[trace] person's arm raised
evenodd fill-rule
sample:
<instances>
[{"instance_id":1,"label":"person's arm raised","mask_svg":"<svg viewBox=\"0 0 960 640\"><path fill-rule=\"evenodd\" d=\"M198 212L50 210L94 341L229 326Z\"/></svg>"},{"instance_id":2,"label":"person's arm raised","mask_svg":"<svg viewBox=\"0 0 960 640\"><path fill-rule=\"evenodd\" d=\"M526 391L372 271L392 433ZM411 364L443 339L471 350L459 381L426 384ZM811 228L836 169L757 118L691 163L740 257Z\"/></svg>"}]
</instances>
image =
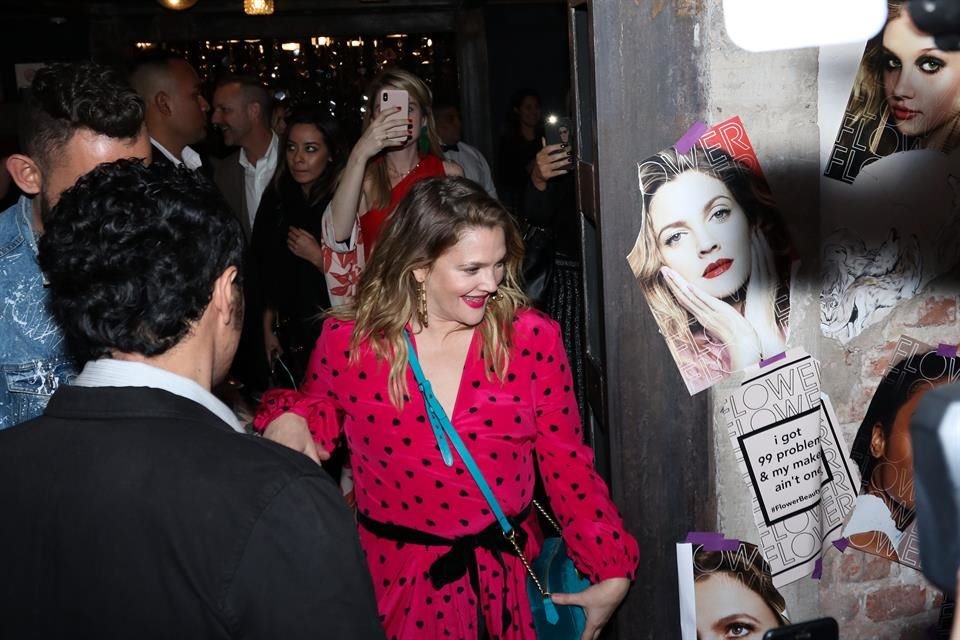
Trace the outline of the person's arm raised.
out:
<instances>
[{"instance_id":1,"label":"person's arm raised","mask_svg":"<svg viewBox=\"0 0 960 640\"><path fill-rule=\"evenodd\" d=\"M409 121L398 109L391 113L383 112L377 114L352 149L331 204L332 221L336 242L343 242L350 238L357 216L367 206L363 191L366 167L369 160L386 148L403 144L409 135Z\"/></svg>"}]
</instances>

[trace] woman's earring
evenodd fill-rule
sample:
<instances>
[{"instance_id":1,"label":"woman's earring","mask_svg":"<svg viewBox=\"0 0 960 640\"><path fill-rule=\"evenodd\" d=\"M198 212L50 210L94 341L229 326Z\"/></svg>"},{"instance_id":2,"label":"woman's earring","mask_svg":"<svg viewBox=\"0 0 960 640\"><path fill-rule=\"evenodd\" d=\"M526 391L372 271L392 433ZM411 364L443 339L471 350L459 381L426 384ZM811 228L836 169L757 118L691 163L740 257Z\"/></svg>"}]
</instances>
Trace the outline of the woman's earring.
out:
<instances>
[{"instance_id":1,"label":"woman's earring","mask_svg":"<svg viewBox=\"0 0 960 640\"><path fill-rule=\"evenodd\" d=\"M425 282L418 282L417 286L418 306L417 310L418 314L419 322L422 328L428 327L428 322L427 303Z\"/></svg>"},{"instance_id":2,"label":"woman's earring","mask_svg":"<svg viewBox=\"0 0 960 640\"><path fill-rule=\"evenodd\" d=\"M494 302L499 302L502 298L503 300L503 296L499 289L498 289L496 293L495 293L491 296L491 300Z\"/></svg>"}]
</instances>

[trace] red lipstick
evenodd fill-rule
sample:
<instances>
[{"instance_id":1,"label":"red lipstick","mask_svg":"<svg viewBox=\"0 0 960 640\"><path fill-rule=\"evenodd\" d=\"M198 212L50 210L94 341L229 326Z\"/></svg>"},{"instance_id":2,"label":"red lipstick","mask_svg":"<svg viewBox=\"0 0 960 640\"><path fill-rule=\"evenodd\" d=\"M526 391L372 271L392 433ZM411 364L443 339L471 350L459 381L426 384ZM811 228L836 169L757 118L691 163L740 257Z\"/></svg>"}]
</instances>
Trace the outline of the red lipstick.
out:
<instances>
[{"instance_id":1,"label":"red lipstick","mask_svg":"<svg viewBox=\"0 0 960 640\"><path fill-rule=\"evenodd\" d=\"M707 266L702 275L705 278L710 279L718 277L730 269L734 261L731 259L720 259Z\"/></svg>"},{"instance_id":2,"label":"red lipstick","mask_svg":"<svg viewBox=\"0 0 960 640\"><path fill-rule=\"evenodd\" d=\"M909 120L917 116L920 112L916 111L900 106L892 106L892 110L895 117L898 121L904 121Z\"/></svg>"},{"instance_id":3,"label":"red lipstick","mask_svg":"<svg viewBox=\"0 0 960 640\"><path fill-rule=\"evenodd\" d=\"M462 299L466 305L472 308L476 309L483 308L487 300L487 296L478 297L472 296L462 296Z\"/></svg>"}]
</instances>

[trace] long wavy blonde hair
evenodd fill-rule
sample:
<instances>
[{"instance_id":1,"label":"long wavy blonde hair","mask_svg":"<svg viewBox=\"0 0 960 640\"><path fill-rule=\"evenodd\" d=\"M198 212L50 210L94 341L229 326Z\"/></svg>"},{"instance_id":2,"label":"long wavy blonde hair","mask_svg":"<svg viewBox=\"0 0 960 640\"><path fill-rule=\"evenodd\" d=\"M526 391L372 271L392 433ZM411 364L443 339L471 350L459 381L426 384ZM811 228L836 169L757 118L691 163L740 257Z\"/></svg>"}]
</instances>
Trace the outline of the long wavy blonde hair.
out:
<instances>
[{"instance_id":1,"label":"long wavy blonde hair","mask_svg":"<svg viewBox=\"0 0 960 640\"><path fill-rule=\"evenodd\" d=\"M902 15L905 9L903 0L888 0L888 17L883 30L867 43L862 60L858 68L848 110L850 117L850 126L854 128L865 126L868 131L873 128L868 137L868 149L873 154L886 155L897 149L887 147L890 143L881 148L886 130L892 119L891 111L886 95L884 73L887 61L887 55L884 49L883 40L887 26ZM948 153L960 144L960 114L955 114L952 125L952 129L939 150ZM923 139L925 135L914 139L914 146L929 148Z\"/></svg>"},{"instance_id":2,"label":"long wavy blonde hair","mask_svg":"<svg viewBox=\"0 0 960 640\"><path fill-rule=\"evenodd\" d=\"M334 317L355 322L351 343L351 360L357 362L362 344L368 342L376 357L389 363L389 393L394 406L401 407L407 394L406 371L409 362L404 330L414 317L417 307L417 284L414 271L431 265L445 252L457 243L465 230L475 228L502 229L506 243L505 273L496 296L489 301L479 327L483 337L482 351L488 378L493 374L501 381L505 378L509 365L515 312L527 302L519 282L523 253L523 242L515 223L504 207L474 183L464 178L448 177L423 180L415 185L385 223L373 255L361 275L357 295L352 305L333 310Z\"/></svg>"},{"instance_id":3,"label":"long wavy blonde hair","mask_svg":"<svg viewBox=\"0 0 960 640\"><path fill-rule=\"evenodd\" d=\"M368 87L367 94L371 108L367 109L363 119L363 129L366 130L372 120L379 112L376 106L380 103L375 99L385 87L407 90L410 98L418 103L421 108L424 120L423 125L426 129L430 153L442 159L443 155L439 136L436 127L432 105L432 93L423 80L411 73L398 68L390 68L377 75ZM386 162L376 162L372 161L367 164L365 175L365 183L371 186L369 194L371 201L368 205L372 208L380 208L390 202L391 184ZM386 151L377 156L381 158ZM417 140L413 144L420 144Z\"/></svg>"}]
</instances>

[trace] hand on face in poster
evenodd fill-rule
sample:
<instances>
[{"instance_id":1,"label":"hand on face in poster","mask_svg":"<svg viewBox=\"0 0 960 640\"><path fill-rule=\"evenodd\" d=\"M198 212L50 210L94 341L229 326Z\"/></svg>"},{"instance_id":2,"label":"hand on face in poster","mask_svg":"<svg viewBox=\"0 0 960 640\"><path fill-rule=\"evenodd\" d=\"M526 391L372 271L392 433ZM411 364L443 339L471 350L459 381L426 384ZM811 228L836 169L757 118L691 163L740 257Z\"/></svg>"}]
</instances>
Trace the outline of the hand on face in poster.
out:
<instances>
[{"instance_id":1,"label":"hand on face in poster","mask_svg":"<svg viewBox=\"0 0 960 640\"><path fill-rule=\"evenodd\" d=\"M290 227L288 232L287 243L288 249L295 255L311 263L319 269L322 268L323 261L322 250L320 245L316 238L310 233L303 229L295 227Z\"/></svg>"},{"instance_id":2,"label":"hand on face in poster","mask_svg":"<svg viewBox=\"0 0 960 640\"><path fill-rule=\"evenodd\" d=\"M371 158L387 148L402 146L409 139L413 123L401 112L403 108L397 107L392 110L387 109L379 111L356 144L355 149L359 152L360 158L364 163Z\"/></svg>"},{"instance_id":3,"label":"hand on face in poster","mask_svg":"<svg viewBox=\"0 0 960 640\"><path fill-rule=\"evenodd\" d=\"M538 190L542 191L546 189L547 180L569 173L571 158L571 150L568 145L560 144L545 145L535 157L531 177L532 183Z\"/></svg>"},{"instance_id":4,"label":"hand on face in poster","mask_svg":"<svg viewBox=\"0 0 960 640\"><path fill-rule=\"evenodd\" d=\"M730 304L706 293L701 289L689 283L675 271L665 266L660 269L665 281L677 300L711 336L728 348L731 366L735 372L756 363L762 358L761 342L756 331L748 319Z\"/></svg>"},{"instance_id":5,"label":"hand on face in poster","mask_svg":"<svg viewBox=\"0 0 960 640\"><path fill-rule=\"evenodd\" d=\"M597 640L602 630L626 595L630 586L630 582L627 578L619 577L605 580L591 586L582 592L569 594L555 593L551 596L554 603L558 605L577 605L584 609L586 616L586 625L580 640Z\"/></svg>"},{"instance_id":6,"label":"hand on face in poster","mask_svg":"<svg viewBox=\"0 0 960 640\"><path fill-rule=\"evenodd\" d=\"M318 464L330 458L330 453L318 445L313 439L309 431L306 419L294 413L284 413L271 422L263 432L263 437L283 445L289 448L302 453Z\"/></svg>"},{"instance_id":7,"label":"hand on face in poster","mask_svg":"<svg viewBox=\"0 0 960 640\"><path fill-rule=\"evenodd\" d=\"M756 333L763 357L769 357L784 351L786 346L776 319L776 293L777 289L776 266L773 253L764 233L755 228L752 233L751 244L751 272L747 287L744 308L744 316Z\"/></svg>"}]
</instances>

